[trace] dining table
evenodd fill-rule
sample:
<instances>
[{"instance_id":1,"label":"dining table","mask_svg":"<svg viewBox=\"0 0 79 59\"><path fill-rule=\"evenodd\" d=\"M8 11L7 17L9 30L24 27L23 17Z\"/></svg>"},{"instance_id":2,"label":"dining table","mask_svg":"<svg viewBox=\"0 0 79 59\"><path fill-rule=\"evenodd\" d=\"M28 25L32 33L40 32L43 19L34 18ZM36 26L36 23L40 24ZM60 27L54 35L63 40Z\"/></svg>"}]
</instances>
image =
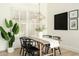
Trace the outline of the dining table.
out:
<instances>
[{"instance_id":1,"label":"dining table","mask_svg":"<svg viewBox=\"0 0 79 59\"><path fill-rule=\"evenodd\" d=\"M48 56L52 54L53 56L54 54L55 53L50 53L43 55L42 52L42 47L43 49L42 44L44 46L48 46L50 48L55 48L53 47L60 45L56 43L59 43L54 40L49 39L51 38L42 38L30 36L28 37L37 42L38 42L39 46L39 55L42 56ZM53 50L54 52L54 49Z\"/></svg>"},{"instance_id":2,"label":"dining table","mask_svg":"<svg viewBox=\"0 0 79 59\"><path fill-rule=\"evenodd\" d=\"M45 45L43 46L48 45L50 44L48 41L44 40L42 40L42 38L35 37L31 36L28 37L35 41L39 44L39 55L42 56L42 45Z\"/></svg>"}]
</instances>

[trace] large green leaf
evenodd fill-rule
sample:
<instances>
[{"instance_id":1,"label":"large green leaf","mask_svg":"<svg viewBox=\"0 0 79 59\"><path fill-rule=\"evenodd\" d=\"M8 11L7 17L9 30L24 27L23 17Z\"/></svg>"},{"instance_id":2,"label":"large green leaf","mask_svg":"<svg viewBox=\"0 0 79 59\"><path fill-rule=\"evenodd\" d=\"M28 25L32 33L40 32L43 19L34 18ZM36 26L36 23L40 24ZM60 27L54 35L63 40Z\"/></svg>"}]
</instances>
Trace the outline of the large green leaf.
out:
<instances>
[{"instance_id":1,"label":"large green leaf","mask_svg":"<svg viewBox=\"0 0 79 59\"><path fill-rule=\"evenodd\" d=\"M18 34L19 30L19 27L17 23L15 23L13 29L12 30L14 34Z\"/></svg>"},{"instance_id":2,"label":"large green leaf","mask_svg":"<svg viewBox=\"0 0 79 59\"><path fill-rule=\"evenodd\" d=\"M7 28L9 28L13 26L13 24L12 20L8 20L10 21L8 23L7 19L5 19L5 24Z\"/></svg>"},{"instance_id":3,"label":"large green leaf","mask_svg":"<svg viewBox=\"0 0 79 59\"><path fill-rule=\"evenodd\" d=\"M9 40L9 37L6 31L0 26L1 35L3 39L8 40Z\"/></svg>"},{"instance_id":4,"label":"large green leaf","mask_svg":"<svg viewBox=\"0 0 79 59\"><path fill-rule=\"evenodd\" d=\"M10 26L7 20L5 18L5 24L8 29Z\"/></svg>"}]
</instances>

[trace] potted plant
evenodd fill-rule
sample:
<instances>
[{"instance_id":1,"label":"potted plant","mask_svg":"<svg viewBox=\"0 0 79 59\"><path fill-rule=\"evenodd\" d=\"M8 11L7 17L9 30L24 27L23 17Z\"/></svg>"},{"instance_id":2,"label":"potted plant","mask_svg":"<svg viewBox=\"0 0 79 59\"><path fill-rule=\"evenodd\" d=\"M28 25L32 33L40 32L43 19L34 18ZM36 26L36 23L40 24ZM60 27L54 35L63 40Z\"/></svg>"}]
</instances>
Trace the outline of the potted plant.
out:
<instances>
[{"instance_id":1,"label":"potted plant","mask_svg":"<svg viewBox=\"0 0 79 59\"><path fill-rule=\"evenodd\" d=\"M1 25L0 28L2 38L6 40L8 43L8 49L7 49L9 53L13 52L14 51L13 44L15 41L15 35L18 34L19 30L19 25L17 23L13 24L12 20L7 21L7 19L5 19L5 24L8 29L8 31L5 30L7 29L4 29Z\"/></svg>"},{"instance_id":2,"label":"potted plant","mask_svg":"<svg viewBox=\"0 0 79 59\"><path fill-rule=\"evenodd\" d=\"M37 33L38 31L39 38L42 38L43 33L42 33L45 28L45 26L43 25L36 28Z\"/></svg>"}]
</instances>

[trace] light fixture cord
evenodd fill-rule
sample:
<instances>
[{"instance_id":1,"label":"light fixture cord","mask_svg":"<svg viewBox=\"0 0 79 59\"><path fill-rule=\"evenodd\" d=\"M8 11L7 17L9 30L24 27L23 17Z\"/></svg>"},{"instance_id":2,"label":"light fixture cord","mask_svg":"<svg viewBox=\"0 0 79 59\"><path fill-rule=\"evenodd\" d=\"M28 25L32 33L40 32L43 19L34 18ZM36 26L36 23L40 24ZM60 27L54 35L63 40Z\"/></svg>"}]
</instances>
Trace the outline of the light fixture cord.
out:
<instances>
[{"instance_id":1,"label":"light fixture cord","mask_svg":"<svg viewBox=\"0 0 79 59\"><path fill-rule=\"evenodd\" d=\"M39 24L38 22L40 28L40 3L38 3L38 15L39 19L38 17Z\"/></svg>"},{"instance_id":2,"label":"light fixture cord","mask_svg":"<svg viewBox=\"0 0 79 59\"><path fill-rule=\"evenodd\" d=\"M39 4L39 21L40 19L40 2Z\"/></svg>"}]
</instances>

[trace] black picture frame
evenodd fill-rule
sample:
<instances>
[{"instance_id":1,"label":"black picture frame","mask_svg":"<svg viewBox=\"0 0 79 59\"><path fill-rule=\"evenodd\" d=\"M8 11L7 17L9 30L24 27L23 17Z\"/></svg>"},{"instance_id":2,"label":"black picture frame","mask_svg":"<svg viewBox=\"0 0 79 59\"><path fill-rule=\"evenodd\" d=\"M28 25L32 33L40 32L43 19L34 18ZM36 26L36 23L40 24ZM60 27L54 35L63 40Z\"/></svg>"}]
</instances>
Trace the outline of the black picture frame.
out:
<instances>
[{"instance_id":1,"label":"black picture frame","mask_svg":"<svg viewBox=\"0 0 79 59\"><path fill-rule=\"evenodd\" d=\"M69 22L69 29L72 30L78 30L78 18L72 18L74 19L70 19Z\"/></svg>"},{"instance_id":2,"label":"black picture frame","mask_svg":"<svg viewBox=\"0 0 79 59\"><path fill-rule=\"evenodd\" d=\"M69 19L78 18L78 10L77 9L75 10L69 11Z\"/></svg>"}]
</instances>

